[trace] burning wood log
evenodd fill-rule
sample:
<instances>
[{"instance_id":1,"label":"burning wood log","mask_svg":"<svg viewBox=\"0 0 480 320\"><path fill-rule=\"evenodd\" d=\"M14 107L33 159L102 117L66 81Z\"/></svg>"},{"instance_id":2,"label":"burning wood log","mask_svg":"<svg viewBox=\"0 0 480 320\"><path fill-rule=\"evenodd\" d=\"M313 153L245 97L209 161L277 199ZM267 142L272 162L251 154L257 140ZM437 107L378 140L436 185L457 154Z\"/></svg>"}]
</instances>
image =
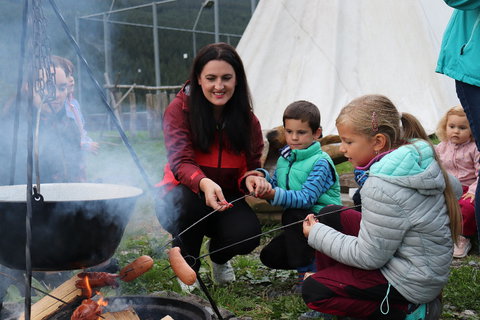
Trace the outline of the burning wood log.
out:
<instances>
[{"instance_id":1,"label":"burning wood log","mask_svg":"<svg viewBox=\"0 0 480 320\"><path fill-rule=\"evenodd\" d=\"M107 286L118 287L117 279L127 282L132 281L146 272L151 269L154 263L152 258L148 256L141 256L123 268L118 275L104 272L82 272L74 276L56 288L32 306L31 311L31 320L44 320L49 318L58 312L62 310L65 306L79 304L82 299L86 298L90 298L96 293L91 289ZM24 313L17 319L24 320ZM75 319L90 319L84 317L74 318Z\"/></svg>"},{"instance_id":2,"label":"burning wood log","mask_svg":"<svg viewBox=\"0 0 480 320\"><path fill-rule=\"evenodd\" d=\"M140 319L136 312L131 308L129 308L129 309L121 311L115 312L110 312L102 314L103 319L106 320L140 320Z\"/></svg>"},{"instance_id":3,"label":"burning wood log","mask_svg":"<svg viewBox=\"0 0 480 320\"><path fill-rule=\"evenodd\" d=\"M74 304L83 299L82 294L82 290L76 287L75 283L78 279L77 275L74 275L73 277L62 284L50 292L50 296L46 296L39 300L39 301L32 305L31 312L31 320L42 320L47 319L51 316L59 311L67 304ZM24 314L22 313L19 318L19 320L24 320ZM58 300L54 298L53 297L59 298Z\"/></svg>"}]
</instances>

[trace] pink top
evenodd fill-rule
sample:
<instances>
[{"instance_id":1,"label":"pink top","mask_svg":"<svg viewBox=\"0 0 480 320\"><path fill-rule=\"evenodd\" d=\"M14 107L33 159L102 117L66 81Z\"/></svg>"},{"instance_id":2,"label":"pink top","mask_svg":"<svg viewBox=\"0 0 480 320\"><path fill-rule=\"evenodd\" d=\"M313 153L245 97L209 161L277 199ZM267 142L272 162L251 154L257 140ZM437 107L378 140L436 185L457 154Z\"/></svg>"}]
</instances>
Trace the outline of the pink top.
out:
<instances>
[{"instance_id":1,"label":"pink top","mask_svg":"<svg viewBox=\"0 0 480 320\"><path fill-rule=\"evenodd\" d=\"M480 153L477 149L476 145L472 140L463 144L456 144L449 142L441 142L436 147L437 154L438 154L442 164L447 171L457 177L463 185L468 187L468 193L476 194L475 193L477 186L478 178L480 167Z\"/></svg>"}]
</instances>

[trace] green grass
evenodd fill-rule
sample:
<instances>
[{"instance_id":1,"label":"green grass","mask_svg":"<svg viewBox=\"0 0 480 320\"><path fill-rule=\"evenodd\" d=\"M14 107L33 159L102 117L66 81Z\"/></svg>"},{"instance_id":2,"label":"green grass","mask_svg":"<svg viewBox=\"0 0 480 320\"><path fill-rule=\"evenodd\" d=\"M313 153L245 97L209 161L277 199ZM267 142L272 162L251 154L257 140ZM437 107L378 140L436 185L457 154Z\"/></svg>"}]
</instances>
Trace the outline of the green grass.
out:
<instances>
[{"instance_id":1,"label":"green grass","mask_svg":"<svg viewBox=\"0 0 480 320\"><path fill-rule=\"evenodd\" d=\"M219 306L225 308L240 317L248 317L259 320L276 319L295 319L302 313L308 310L300 296L292 293L296 275L294 271L272 270L262 265L258 257L259 248L249 255L235 257L232 262L237 276L237 281L230 285L222 287L213 284L209 269L208 258L203 258L200 273L201 278L206 284L213 298ZM167 242L167 238L156 240L147 235L136 235L124 240L116 254L122 265L126 265L140 255L145 254L151 255L155 261L155 265L153 269L133 282L121 284L122 294L138 294L142 295L160 291L173 291L182 294L173 272L169 266L166 254L156 250ZM450 279L443 292L444 311L442 319L466 319L471 320L480 319L480 280L480 259L478 255L471 254L467 258L455 261L452 267ZM203 292L195 289L194 294L206 298ZM266 243L270 237L264 237L261 243Z\"/></svg>"},{"instance_id":2,"label":"green grass","mask_svg":"<svg viewBox=\"0 0 480 320\"><path fill-rule=\"evenodd\" d=\"M275 270L269 269L262 265L258 257L259 247L249 255L235 257L232 262L236 271L237 281L229 286L223 287L216 286L212 281L208 264L208 258L203 259L200 274L217 304L240 317L249 317L256 320L279 319L295 319L303 312L308 310L300 296L293 294L291 289L295 283L296 274L292 271ZM121 266L133 261L136 257L145 254L152 256L156 262L153 269L131 283L121 283L121 294L134 294L143 295L161 291L173 291L181 293L180 288L168 263L167 257L162 247L168 242L168 236L160 227L155 217L152 195L147 194L138 201L135 213L128 226L124 237L115 255L120 261ZM467 258L453 262L449 281L443 292L444 311L442 319L446 320L461 319L480 319L480 261L477 243ZM129 154L117 136L104 134L100 139L102 148L97 156L91 155L88 159L90 178L139 185L145 185ZM151 141L142 133L130 140L153 183L160 180L166 159L162 139ZM336 167L340 174L353 171L350 163L342 163ZM273 235L269 235L261 239L262 245ZM206 299L204 294L199 290L194 293ZM276 226L264 226L265 230ZM114 177L108 176L114 172ZM111 294L118 294L112 290Z\"/></svg>"}]
</instances>

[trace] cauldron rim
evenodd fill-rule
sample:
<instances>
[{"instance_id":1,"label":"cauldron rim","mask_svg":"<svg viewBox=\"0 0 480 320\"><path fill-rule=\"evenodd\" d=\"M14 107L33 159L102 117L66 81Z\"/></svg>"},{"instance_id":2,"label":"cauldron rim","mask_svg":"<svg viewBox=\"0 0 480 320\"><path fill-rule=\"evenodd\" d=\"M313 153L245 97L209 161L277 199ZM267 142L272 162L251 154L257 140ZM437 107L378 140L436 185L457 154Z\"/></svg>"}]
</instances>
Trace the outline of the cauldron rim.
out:
<instances>
[{"instance_id":1,"label":"cauldron rim","mask_svg":"<svg viewBox=\"0 0 480 320\"><path fill-rule=\"evenodd\" d=\"M133 186L119 184L97 183L46 183L41 185L41 189L39 193L43 196L44 202L68 202L91 201L97 201L130 198L134 198L143 194L143 190ZM26 184L20 185L8 185L0 186L0 203L26 203Z\"/></svg>"}]
</instances>

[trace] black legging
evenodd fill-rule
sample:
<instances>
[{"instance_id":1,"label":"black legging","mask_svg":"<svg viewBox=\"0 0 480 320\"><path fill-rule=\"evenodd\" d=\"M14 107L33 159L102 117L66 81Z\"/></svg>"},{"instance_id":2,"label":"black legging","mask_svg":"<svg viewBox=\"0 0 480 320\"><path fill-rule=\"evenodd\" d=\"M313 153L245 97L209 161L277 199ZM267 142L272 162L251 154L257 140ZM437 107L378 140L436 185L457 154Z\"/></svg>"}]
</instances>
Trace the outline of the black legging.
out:
<instances>
[{"instance_id":1,"label":"black legging","mask_svg":"<svg viewBox=\"0 0 480 320\"><path fill-rule=\"evenodd\" d=\"M262 250L260 256L262 263L268 267L276 269L283 269L288 270L306 266L312 263L314 256L314 249L309 246L306 238L303 233L303 223L296 223L289 227L285 228L281 234L271 240ZM304 219L311 212L303 209L287 209L282 215L282 225L284 226Z\"/></svg>"},{"instance_id":2,"label":"black legging","mask_svg":"<svg viewBox=\"0 0 480 320\"><path fill-rule=\"evenodd\" d=\"M173 246L179 246L188 263L198 272L201 262L187 256L198 257L204 236L210 237L210 252L223 248L227 246L260 234L261 230L260 223L256 215L244 199L234 203L233 207L221 212L216 212L181 235L180 239L174 239ZM156 215L161 225L174 237L181 232L206 215L214 210L210 207L206 206L204 197L194 193L182 184L167 192L160 190L156 203ZM220 264L224 264L236 255L250 253L260 244L260 236L212 254L210 257L213 262ZM226 201L231 201L241 196L241 194L225 194Z\"/></svg>"}]
</instances>

